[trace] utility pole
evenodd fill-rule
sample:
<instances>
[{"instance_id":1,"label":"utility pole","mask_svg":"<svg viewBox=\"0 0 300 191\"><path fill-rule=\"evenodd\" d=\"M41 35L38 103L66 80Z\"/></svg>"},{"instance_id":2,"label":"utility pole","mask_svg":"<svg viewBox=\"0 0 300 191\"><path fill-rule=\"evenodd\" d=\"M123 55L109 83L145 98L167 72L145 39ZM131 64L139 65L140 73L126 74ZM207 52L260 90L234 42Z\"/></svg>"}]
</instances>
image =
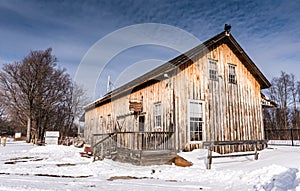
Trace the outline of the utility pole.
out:
<instances>
[{"instance_id":1,"label":"utility pole","mask_svg":"<svg viewBox=\"0 0 300 191\"><path fill-rule=\"evenodd\" d=\"M110 87L110 75L108 75L107 84L107 88L106 93L110 92L111 88Z\"/></svg>"}]
</instances>

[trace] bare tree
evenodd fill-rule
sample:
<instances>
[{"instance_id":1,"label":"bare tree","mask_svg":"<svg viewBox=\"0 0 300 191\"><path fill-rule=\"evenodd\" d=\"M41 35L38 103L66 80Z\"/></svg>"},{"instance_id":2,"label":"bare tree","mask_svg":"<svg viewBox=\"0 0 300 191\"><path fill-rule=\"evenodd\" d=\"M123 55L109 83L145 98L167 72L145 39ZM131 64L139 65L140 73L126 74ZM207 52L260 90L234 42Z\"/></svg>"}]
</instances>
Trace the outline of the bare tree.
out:
<instances>
[{"instance_id":1,"label":"bare tree","mask_svg":"<svg viewBox=\"0 0 300 191\"><path fill-rule=\"evenodd\" d=\"M4 65L3 70L0 74L1 96L4 102L9 109L11 114L16 113L26 119L27 125L27 142L31 141L31 132L33 129L36 140L42 140L45 129L55 126L57 123L57 117L61 115L59 108L63 105L66 105L68 94L70 94L71 82L69 75L66 74L64 70L57 68L56 64L57 62L57 58L51 54L52 49L50 48L44 51L31 51L29 55L20 62L16 62ZM63 127L54 127L58 129Z\"/></svg>"},{"instance_id":2,"label":"bare tree","mask_svg":"<svg viewBox=\"0 0 300 191\"><path fill-rule=\"evenodd\" d=\"M72 108L73 120L77 121L78 122L77 127L78 125L78 136L80 133L80 127L79 120L82 115L83 115L84 111L83 107L88 104L91 100L86 94L86 92L83 88L83 87L74 82L73 84L72 99Z\"/></svg>"},{"instance_id":3,"label":"bare tree","mask_svg":"<svg viewBox=\"0 0 300 191\"><path fill-rule=\"evenodd\" d=\"M299 113L297 109L297 97L298 95L297 84L294 74L290 74L290 85L289 89L291 98L292 106L292 113L291 117L292 127L295 128L297 127L298 122L299 118L298 120Z\"/></svg>"},{"instance_id":4,"label":"bare tree","mask_svg":"<svg viewBox=\"0 0 300 191\"><path fill-rule=\"evenodd\" d=\"M1 90L1 95L2 99L6 105L10 110L14 110L19 111L22 115L26 117L27 123L27 142L31 141L30 140L30 134L32 122L33 101L35 84L34 84L33 80L29 80L24 74L24 68L20 62L15 62L15 63L4 65L3 70L0 74L1 86L2 92Z\"/></svg>"},{"instance_id":5,"label":"bare tree","mask_svg":"<svg viewBox=\"0 0 300 191\"><path fill-rule=\"evenodd\" d=\"M281 73L280 77L273 78L271 82L272 86L269 90L269 95L271 99L278 103L278 107L275 114L276 116L277 123L279 124L279 127L286 128L284 129L288 128L289 122L289 108L288 106L291 101L291 75L284 73L286 72L281 72Z\"/></svg>"}]
</instances>

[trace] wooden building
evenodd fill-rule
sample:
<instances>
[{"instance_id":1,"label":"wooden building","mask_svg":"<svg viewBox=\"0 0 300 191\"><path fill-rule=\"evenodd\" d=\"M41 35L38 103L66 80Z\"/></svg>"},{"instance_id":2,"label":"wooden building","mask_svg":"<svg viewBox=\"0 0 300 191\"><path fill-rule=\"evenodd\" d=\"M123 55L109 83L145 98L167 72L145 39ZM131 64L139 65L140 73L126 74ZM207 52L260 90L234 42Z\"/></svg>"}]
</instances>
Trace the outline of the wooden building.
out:
<instances>
[{"instance_id":1,"label":"wooden building","mask_svg":"<svg viewBox=\"0 0 300 191\"><path fill-rule=\"evenodd\" d=\"M261 89L268 88L270 83L229 32L225 31L208 40L202 44L171 60L151 71L114 90L85 108L85 126L84 135L87 140L98 149L101 154L111 157L116 160L133 163L139 165L164 163L181 150L191 150L195 148L201 148L204 141L264 140L263 118L262 118ZM226 153L241 150L245 147L221 147L217 152Z\"/></svg>"},{"instance_id":2,"label":"wooden building","mask_svg":"<svg viewBox=\"0 0 300 191\"><path fill-rule=\"evenodd\" d=\"M261 101L263 110L265 108L277 108L278 106L278 104L266 96L262 93L261 94Z\"/></svg>"}]
</instances>

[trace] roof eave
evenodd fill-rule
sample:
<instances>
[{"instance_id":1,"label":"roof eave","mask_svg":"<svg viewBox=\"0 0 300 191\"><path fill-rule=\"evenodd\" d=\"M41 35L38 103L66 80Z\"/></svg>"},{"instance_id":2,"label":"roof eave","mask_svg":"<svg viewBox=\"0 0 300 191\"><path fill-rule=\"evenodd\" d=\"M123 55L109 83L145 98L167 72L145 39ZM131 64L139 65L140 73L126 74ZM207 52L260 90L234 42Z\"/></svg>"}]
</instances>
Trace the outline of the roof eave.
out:
<instances>
[{"instance_id":1,"label":"roof eave","mask_svg":"<svg viewBox=\"0 0 300 191\"><path fill-rule=\"evenodd\" d=\"M227 36L230 42L231 42L234 47L236 51L235 53L239 56L242 57L240 58L246 62L243 63L257 80L260 84L261 85L261 89L265 89L270 87L271 85L271 84L258 68L255 64L242 48L231 34Z\"/></svg>"}]
</instances>

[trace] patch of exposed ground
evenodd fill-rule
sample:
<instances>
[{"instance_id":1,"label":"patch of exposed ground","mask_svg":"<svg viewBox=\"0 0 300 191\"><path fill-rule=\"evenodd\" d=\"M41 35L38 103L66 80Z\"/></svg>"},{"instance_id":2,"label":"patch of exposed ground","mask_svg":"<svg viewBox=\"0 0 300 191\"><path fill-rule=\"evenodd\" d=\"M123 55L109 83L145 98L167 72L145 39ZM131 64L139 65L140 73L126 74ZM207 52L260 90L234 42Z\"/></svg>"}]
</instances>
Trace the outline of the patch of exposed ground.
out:
<instances>
[{"instance_id":1,"label":"patch of exposed ground","mask_svg":"<svg viewBox=\"0 0 300 191\"><path fill-rule=\"evenodd\" d=\"M60 167L71 166L75 166L77 164L68 163L65 163L61 164L56 164L56 166Z\"/></svg>"},{"instance_id":2,"label":"patch of exposed ground","mask_svg":"<svg viewBox=\"0 0 300 191\"><path fill-rule=\"evenodd\" d=\"M9 175L25 176L38 176L51 177L66 178L87 178L92 176L93 175L81 176L75 176L61 175L45 174L33 174L23 173L25 174L19 173L1 173L0 171L0 175L6 175L11 176Z\"/></svg>"},{"instance_id":3,"label":"patch of exposed ground","mask_svg":"<svg viewBox=\"0 0 300 191\"><path fill-rule=\"evenodd\" d=\"M47 158L43 158L27 157L17 157L19 158L14 158L7 160L9 161L4 162L4 164L11 164L22 163L26 162L39 161L44 160Z\"/></svg>"},{"instance_id":4,"label":"patch of exposed ground","mask_svg":"<svg viewBox=\"0 0 300 191\"><path fill-rule=\"evenodd\" d=\"M151 179L153 178L145 177L141 177L127 176L113 176L107 179L108 181L121 180L125 180L140 179Z\"/></svg>"}]
</instances>

